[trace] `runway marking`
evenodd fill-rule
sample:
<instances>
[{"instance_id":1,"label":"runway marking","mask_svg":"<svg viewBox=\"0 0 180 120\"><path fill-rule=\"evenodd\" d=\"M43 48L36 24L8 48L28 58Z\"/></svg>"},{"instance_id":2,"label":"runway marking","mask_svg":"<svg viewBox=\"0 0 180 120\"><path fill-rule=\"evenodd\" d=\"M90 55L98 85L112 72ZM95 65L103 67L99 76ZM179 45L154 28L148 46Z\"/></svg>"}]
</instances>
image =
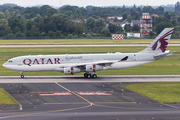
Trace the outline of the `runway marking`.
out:
<instances>
[{"instance_id":1,"label":"runway marking","mask_svg":"<svg viewBox=\"0 0 180 120\"><path fill-rule=\"evenodd\" d=\"M71 91L63 86L59 84L56 82L54 83L56 84L62 88L75 95L79 97L84 100L90 104L94 104L83 97L79 95L72 91Z\"/></svg>"},{"instance_id":2,"label":"runway marking","mask_svg":"<svg viewBox=\"0 0 180 120\"><path fill-rule=\"evenodd\" d=\"M136 102L93 102L93 104L128 104L126 103L131 104L136 104ZM70 102L66 103L44 103L45 105L52 104L87 104L87 102Z\"/></svg>"},{"instance_id":3,"label":"runway marking","mask_svg":"<svg viewBox=\"0 0 180 120\"><path fill-rule=\"evenodd\" d=\"M65 95L72 95L72 93L54 93L52 94L39 94L39 96L52 96Z\"/></svg>"},{"instance_id":4,"label":"runway marking","mask_svg":"<svg viewBox=\"0 0 180 120\"><path fill-rule=\"evenodd\" d=\"M112 93L102 93L94 92L90 93L86 92L79 92L76 94L83 95L112 95Z\"/></svg>"},{"instance_id":5,"label":"runway marking","mask_svg":"<svg viewBox=\"0 0 180 120\"><path fill-rule=\"evenodd\" d=\"M76 93L80 92L91 93L93 92L98 93L113 93L113 91L70 91L72 92L76 92ZM44 92L29 92L33 94L40 93L67 93L67 91L46 91Z\"/></svg>"},{"instance_id":6,"label":"runway marking","mask_svg":"<svg viewBox=\"0 0 180 120\"><path fill-rule=\"evenodd\" d=\"M30 113L26 114L25 112L25 114L17 115L8 116L0 117L0 119L14 118L19 117L23 117L21 116L26 117L28 117L29 116L41 114L49 112L47 113L51 113L60 112L67 111L74 110L87 108L92 106L92 102L90 105L76 108L72 108L59 110L50 111L46 111L40 112Z\"/></svg>"},{"instance_id":7,"label":"runway marking","mask_svg":"<svg viewBox=\"0 0 180 120\"><path fill-rule=\"evenodd\" d=\"M177 110L178 107L172 105L160 103L163 105L168 106L174 108L176 108Z\"/></svg>"},{"instance_id":8,"label":"runway marking","mask_svg":"<svg viewBox=\"0 0 180 120\"><path fill-rule=\"evenodd\" d=\"M172 110L170 109L154 109L156 108L153 109L149 108L151 109L145 108L135 108L121 107L111 106L99 105L94 103L93 105L96 106L108 108L112 108L121 109L119 108L123 109L127 109L138 110L164 110L162 111L168 110Z\"/></svg>"}]
</instances>

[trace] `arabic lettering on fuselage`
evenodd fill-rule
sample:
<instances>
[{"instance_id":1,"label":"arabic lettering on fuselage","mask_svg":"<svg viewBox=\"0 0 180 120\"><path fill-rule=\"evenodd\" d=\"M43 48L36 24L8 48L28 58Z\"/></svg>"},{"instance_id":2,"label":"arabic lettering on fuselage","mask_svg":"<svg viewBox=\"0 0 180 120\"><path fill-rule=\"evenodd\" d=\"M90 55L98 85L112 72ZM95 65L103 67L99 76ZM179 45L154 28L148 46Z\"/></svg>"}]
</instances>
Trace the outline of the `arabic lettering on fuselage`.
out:
<instances>
[{"instance_id":1,"label":"arabic lettering on fuselage","mask_svg":"<svg viewBox=\"0 0 180 120\"><path fill-rule=\"evenodd\" d=\"M68 56L64 59L82 59L82 56Z\"/></svg>"},{"instance_id":2,"label":"arabic lettering on fuselage","mask_svg":"<svg viewBox=\"0 0 180 120\"><path fill-rule=\"evenodd\" d=\"M60 58L53 58L55 59L47 58L40 58L36 59L38 58L33 59L27 58L23 60L23 64L26 65L30 66L35 64L39 64L37 65L42 64L60 64Z\"/></svg>"}]
</instances>

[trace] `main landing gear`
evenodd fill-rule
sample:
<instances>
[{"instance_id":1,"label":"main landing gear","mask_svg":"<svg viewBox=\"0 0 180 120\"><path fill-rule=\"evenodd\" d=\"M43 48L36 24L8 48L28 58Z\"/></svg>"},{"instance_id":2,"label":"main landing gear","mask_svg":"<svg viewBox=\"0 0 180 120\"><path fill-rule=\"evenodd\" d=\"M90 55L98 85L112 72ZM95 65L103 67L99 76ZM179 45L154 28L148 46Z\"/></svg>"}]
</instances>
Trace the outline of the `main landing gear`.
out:
<instances>
[{"instance_id":1,"label":"main landing gear","mask_svg":"<svg viewBox=\"0 0 180 120\"><path fill-rule=\"evenodd\" d=\"M93 73L85 73L84 76L86 78L97 78L97 75Z\"/></svg>"},{"instance_id":2,"label":"main landing gear","mask_svg":"<svg viewBox=\"0 0 180 120\"><path fill-rule=\"evenodd\" d=\"M21 73L21 78L24 78L23 72L21 70L20 75Z\"/></svg>"}]
</instances>

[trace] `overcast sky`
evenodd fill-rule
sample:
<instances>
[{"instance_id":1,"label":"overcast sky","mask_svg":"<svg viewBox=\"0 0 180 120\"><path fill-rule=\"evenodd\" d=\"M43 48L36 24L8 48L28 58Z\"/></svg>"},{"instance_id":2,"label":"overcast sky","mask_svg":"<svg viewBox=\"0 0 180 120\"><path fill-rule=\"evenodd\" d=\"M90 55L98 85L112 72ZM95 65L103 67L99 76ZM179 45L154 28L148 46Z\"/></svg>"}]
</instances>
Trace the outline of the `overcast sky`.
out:
<instances>
[{"instance_id":1,"label":"overcast sky","mask_svg":"<svg viewBox=\"0 0 180 120\"><path fill-rule=\"evenodd\" d=\"M1 5L5 3L12 3L16 4L20 6L25 6L42 5L50 5L54 6L59 7L63 5L71 5L82 6L84 7L88 5L99 6L123 6L121 5L131 6L135 4L136 5L144 5L157 6L170 4L174 4L178 1L176 0L0 0L0 3Z\"/></svg>"}]
</instances>

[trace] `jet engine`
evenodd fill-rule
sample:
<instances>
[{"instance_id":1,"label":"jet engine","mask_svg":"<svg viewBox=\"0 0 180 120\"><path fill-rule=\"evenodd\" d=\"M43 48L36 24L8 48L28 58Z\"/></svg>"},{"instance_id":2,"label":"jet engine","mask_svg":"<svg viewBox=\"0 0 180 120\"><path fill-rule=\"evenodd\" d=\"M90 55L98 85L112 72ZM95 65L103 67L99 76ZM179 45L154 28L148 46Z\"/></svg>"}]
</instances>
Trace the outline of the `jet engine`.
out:
<instances>
[{"instance_id":1,"label":"jet engine","mask_svg":"<svg viewBox=\"0 0 180 120\"><path fill-rule=\"evenodd\" d=\"M101 65L97 65L93 64L95 65L86 65L86 72L94 72L103 70L103 67Z\"/></svg>"},{"instance_id":2,"label":"jet engine","mask_svg":"<svg viewBox=\"0 0 180 120\"><path fill-rule=\"evenodd\" d=\"M73 74L81 72L81 69L80 68L70 67L66 67L68 68L64 68L64 74L72 74L73 76Z\"/></svg>"}]
</instances>

